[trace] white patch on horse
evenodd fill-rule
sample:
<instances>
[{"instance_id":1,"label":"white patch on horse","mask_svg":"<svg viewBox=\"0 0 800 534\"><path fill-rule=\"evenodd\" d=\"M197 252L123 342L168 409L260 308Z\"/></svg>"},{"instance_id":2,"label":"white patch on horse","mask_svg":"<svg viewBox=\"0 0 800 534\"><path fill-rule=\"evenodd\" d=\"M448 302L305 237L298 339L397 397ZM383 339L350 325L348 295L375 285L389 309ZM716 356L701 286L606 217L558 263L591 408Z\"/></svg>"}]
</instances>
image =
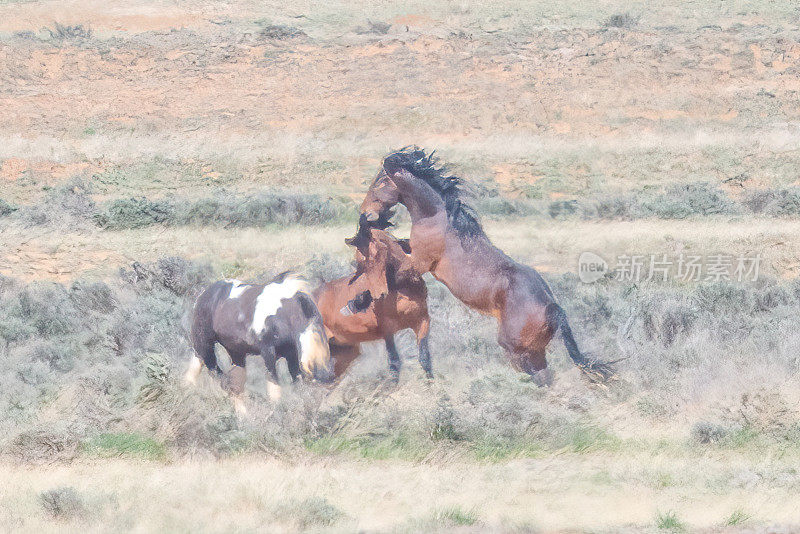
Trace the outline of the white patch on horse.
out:
<instances>
[{"instance_id":1,"label":"white patch on horse","mask_svg":"<svg viewBox=\"0 0 800 534\"><path fill-rule=\"evenodd\" d=\"M309 375L313 373L315 367L324 365L330 358L329 346L322 327L316 320L312 319L306 328L299 336L300 354L300 365Z\"/></svg>"},{"instance_id":2,"label":"white patch on horse","mask_svg":"<svg viewBox=\"0 0 800 534\"><path fill-rule=\"evenodd\" d=\"M297 278L287 278L281 283L272 283L265 286L261 293L257 298L251 328L255 333L259 335L264 331L266 319L276 314L281 306L281 301L292 297L299 292L311 293L309 286L305 281Z\"/></svg>"},{"instance_id":3,"label":"white patch on horse","mask_svg":"<svg viewBox=\"0 0 800 534\"><path fill-rule=\"evenodd\" d=\"M246 284L238 280L233 279L231 280L225 280L232 285L230 291L228 299L235 299L241 296L247 289L251 287L251 284Z\"/></svg>"},{"instance_id":4,"label":"white patch on horse","mask_svg":"<svg viewBox=\"0 0 800 534\"><path fill-rule=\"evenodd\" d=\"M195 384L200 373L203 365L203 361L197 356L193 356L190 363L189 367L185 375L185 382L191 385Z\"/></svg>"}]
</instances>

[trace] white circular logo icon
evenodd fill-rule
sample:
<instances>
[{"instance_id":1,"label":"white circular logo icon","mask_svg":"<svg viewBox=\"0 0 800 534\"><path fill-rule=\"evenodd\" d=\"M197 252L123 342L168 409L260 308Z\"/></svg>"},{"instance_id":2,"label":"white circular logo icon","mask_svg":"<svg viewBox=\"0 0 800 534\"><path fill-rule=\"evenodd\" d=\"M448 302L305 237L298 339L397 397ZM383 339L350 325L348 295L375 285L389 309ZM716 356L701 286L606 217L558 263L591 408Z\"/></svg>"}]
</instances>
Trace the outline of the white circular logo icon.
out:
<instances>
[{"instance_id":1,"label":"white circular logo icon","mask_svg":"<svg viewBox=\"0 0 800 534\"><path fill-rule=\"evenodd\" d=\"M595 253L586 251L580 254L578 261L578 275L580 280L585 283L593 283L604 277L605 274L608 270L608 264L602 257Z\"/></svg>"}]
</instances>

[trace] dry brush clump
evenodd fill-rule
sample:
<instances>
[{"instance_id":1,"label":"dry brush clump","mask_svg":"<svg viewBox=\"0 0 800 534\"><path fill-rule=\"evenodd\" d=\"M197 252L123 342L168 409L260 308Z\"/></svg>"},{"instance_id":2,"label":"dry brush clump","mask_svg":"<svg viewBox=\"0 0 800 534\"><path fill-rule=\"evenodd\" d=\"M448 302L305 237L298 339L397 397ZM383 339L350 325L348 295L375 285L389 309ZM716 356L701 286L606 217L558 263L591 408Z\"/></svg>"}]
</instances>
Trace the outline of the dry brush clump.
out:
<instances>
[{"instance_id":1,"label":"dry brush clump","mask_svg":"<svg viewBox=\"0 0 800 534\"><path fill-rule=\"evenodd\" d=\"M99 204L94 200L95 188L92 182L79 178L74 178L57 187L50 189L39 202L21 206L14 206L0 199L0 217L10 217L28 228L40 226L65 230L85 229L95 227L108 230L134 229L157 225L168 226L213 226L238 228L247 227L267 227L273 225L319 225L340 223L353 220L353 206L350 200L311 194L284 194L260 193L244 196L222 191L206 198L190 199L174 197L153 199L144 197L120 198Z\"/></svg>"}]
</instances>

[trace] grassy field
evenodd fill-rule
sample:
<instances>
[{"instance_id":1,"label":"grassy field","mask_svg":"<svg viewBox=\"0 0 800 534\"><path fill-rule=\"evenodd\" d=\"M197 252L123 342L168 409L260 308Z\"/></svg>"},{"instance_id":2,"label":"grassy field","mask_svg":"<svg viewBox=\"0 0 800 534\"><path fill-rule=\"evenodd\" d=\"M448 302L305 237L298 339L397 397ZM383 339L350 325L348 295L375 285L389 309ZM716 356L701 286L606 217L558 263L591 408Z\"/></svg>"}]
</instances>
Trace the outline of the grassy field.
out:
<instances>
[{"instance_id":1,"label":"grassy field","mask_svg":"<svg viewBox=\"0 0 800 534\"><path fill-rule=\"evenodd\" d=\"M0 531L384 532L793 532L799 529L800 449L800 203L799 8L787 1L547 2L498 1L481 6L465 2L166 2L0 0L0 412ZM366 345L363 357L334 389L297 385L276 406L267 401L262 366L254 359L248 376L250 417L238 420L228 399L207 376L192 390L179 383L189 357L186 313L199 287L220 276L262 280L291 267L315 281L349 273L352 254L343 240L354 233L357 207L384 154L410 143L436 150L452 171L470 182L474 206L492 240L514 258L540 269L568 313L578 341L589 354L618 362L619 380L604 388L588 383L570 363L558 338L548 353L556 382L542 389L514 373L505 362L492 321L465 309L441 284L429 279L435 381L427 382L414 359L407 360L398 385L388 382L383 346ZM611 260L621 255L761 255L758 281L578 281L578 256L587 250ZM413 338L399 335L400 354L414 355ZM397 234L408 234L408 222L401 212Z\"/></svg>"}]
</instances>

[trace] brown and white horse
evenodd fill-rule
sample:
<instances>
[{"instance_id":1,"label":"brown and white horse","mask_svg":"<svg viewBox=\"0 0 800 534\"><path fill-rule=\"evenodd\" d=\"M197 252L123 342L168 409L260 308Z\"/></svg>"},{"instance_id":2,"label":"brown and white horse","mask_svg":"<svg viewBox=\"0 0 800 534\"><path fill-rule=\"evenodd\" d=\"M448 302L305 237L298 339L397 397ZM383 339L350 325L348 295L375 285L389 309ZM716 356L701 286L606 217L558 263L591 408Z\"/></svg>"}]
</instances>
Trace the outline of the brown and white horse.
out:
<instances>
[{"instance_id":1,"label":"brown and white horse","mask_svg":"<svg viewBox=\"0 0 800 534\"><path fill-rule=\"evenodd\" d=\"M407 147L386 157L359 210L371 223L382 220L393 206L399 203L407 208L412 221L410 240L411 268L418 273L429 272L448 287L454 296L470 307L497 319L499 328L498 342L506 350L513 368L532 375L538 383L547 384L553 379L547 368L545 348L558 329L573 362L591 377L603 379L611 376L610 366L587 359L579 350L563 310L556 301L551 289L537 271L512 259L492 244L471 209L463 203L460 179L446 174L433 157L417 147Z\"/></svg>"},{"instance_id":2,"label":"brown and white horse","mask_svg":"<svg viewBox=\"0 0 800 534\"><path fill-rule=\"evenodd\" d=\"M354 247L357 267L355 274L325 283L314 294L328 334L336 376L341 376L360 353L360 343L384 339L389 357L389 367L394 380L399 376L401 361L395 345L394 334L402 329L413 329L417 339L420 363L428 377L432 377L431 359L428 344L430 321L427 305L427 288L420 274L412 270L407 241L397 239L383 229L388 225L372 229L363 217L356 235L345 242Z\"/></svg>"},{"instance_id":3,"label":"brown and white horse","mask_svg":"<svg viewBox=\"0 0 800 534\"><path fill-rule=\"evenodd\" d=\"M267 383L269 396L276 401L280 396L276 367L277 360L285 358L293 381L301 374L322 382L331 382L334 377L328 343L321 317L305 281L285 272L267 284L246 284L236 280L217 281L200 293L193 311L191 339L195 352L185 377L187 382L194 383L204 365L217 376L222 375L215 353L215 346L218 342L228 351L233 364L228 383L238 413L246 412L241 398L246 380L245 363L247 354L261 355L268 371Z\"/></svg>"}]
</instances>

